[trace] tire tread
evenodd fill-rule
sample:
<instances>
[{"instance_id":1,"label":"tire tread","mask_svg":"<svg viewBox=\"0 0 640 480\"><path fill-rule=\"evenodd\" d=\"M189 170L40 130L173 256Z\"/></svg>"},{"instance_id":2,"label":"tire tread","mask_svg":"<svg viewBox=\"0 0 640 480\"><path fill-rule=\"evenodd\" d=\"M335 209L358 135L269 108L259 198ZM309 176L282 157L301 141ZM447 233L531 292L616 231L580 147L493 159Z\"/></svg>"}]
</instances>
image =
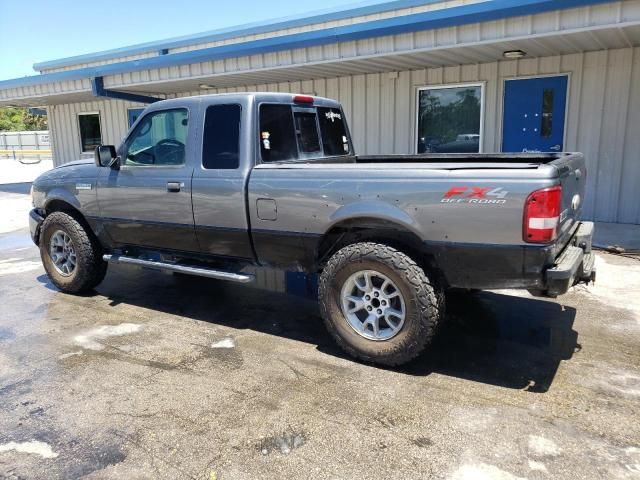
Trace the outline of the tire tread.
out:
<instances>
[{"instance_id":1,"label":"tire tread","mask_svg":"<svg viewBox=\"0 0 640 480\"><path fill-rule=\"evenodd\" d=\"M381 364L389 366L397 366L408 362L419 356L430 343L435 335L444 313L444 304L442 292L437 286L432 283L424 271L414 260L404 253L388 245L371 242L363 242L349 245L336 252L328 261L319 279L319 296L320 310L326 326L332 336L340 347L352 356L368 362ZM335 274L346 265L365 260L371 260L381 262L393 269L405 279L414 292L419 313L418 332L410 336L391 353L387 353L382 356L378 356L363 352L355 348L343 339L331 318L326 304L331 281Z\"/></svg>"},{"instance_id":2,"label":"tire tread","mask_svg":"<svg viewBox=\"0 0 640 480\"><path fill-rule=\"evenodd\" d=\"M70 282L60 282L51 273L49 277L58 288L67 293L80 293L88 291L94 288L104 279L107 269L107 263L102 260L102 248L92 232L88 232L78 220L66 212L56 211L48 215L43 222L41 229L43 236L40 243L40 252L46 270L48 251L48 239L43 237L49 228L57 226L69 233L72 238L78 261L76 265L77 273Z\"/></svg>"}]
</instances>

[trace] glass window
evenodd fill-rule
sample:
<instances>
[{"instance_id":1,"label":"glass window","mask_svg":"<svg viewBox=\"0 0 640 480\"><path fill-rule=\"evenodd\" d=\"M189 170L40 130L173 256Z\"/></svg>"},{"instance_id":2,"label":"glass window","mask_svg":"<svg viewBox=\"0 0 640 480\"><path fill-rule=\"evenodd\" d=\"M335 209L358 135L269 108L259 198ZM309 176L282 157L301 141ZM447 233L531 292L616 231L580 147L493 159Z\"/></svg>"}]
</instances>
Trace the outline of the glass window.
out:
<instances>
[{"instance_id":1,"label":"glass window","mask_svg":"<svg viewBox=\"0 0 640 480\"><path fill-rule=\"evenodd\" d=\"M473 86L446 87L422 89L418 93L418 110L417 149L418 153L477 153L480 149L480 135L482 91L481 85Z\"/></svg>"},{"instance_id":2,"label":"glass window","mask_svg":"<svg viewBox=\"0 0 640 480\"><path fill-rule=\"evenodd\" d=\"M317 126L315 109L311 110L302 111L298 110L294 111L294 117L299 149L300 153L315 153L319 154L321 149Z\"/></svg>"},{"instance_id":3,"label":"glass window","mask_svg":"<svg viewBox=\"0 0 640 480\"><path fill-rule=\"evenodd\" d=\"M96 147L102 144L99 113L92 113L90 114L80 114L78 118L82 152L90 152L94 151Z\"/></svg>"},{"instance_id":4,"label":"glass window","mask_svg":"<svg viewBox=\"0 0 640 480\"><path fill-rule=\"evenodd\" d=\"M234 104L227 105L217 105L209 106L206 111L205 119L203 143L203 156L202 161L205 169L236 169L239 165L239 141L240 131L241 109L240 105Z\"/></svg>"},{"instance_id":5,"label":"glass window","mask_svg":"<svg viewBox=\"0 0 640 480\"><path fill-rule=\"evenodd\" d=\"M545 88L543 91L542 114L541 123L541 133L542 137L550 137L552 134L553 103L554 101L554 89Z\"/></svg>"},{"instance_id":6,"label":"glass window","mask_svg":"<svg viewBox=\"0 0 640 480\"><path fill-rule=\"evenodd\" d=\"M144 117L126 141L124 164L138 166L155 166L178 165L185 164L185 146L188 129L188 111L184 109L169 110L152 112Z\"/></svg>"},{"instance_id":7,"label":"glass window","mask_svg":"<svg viewBox=\"0 0 640 480\"><path fill-rule=\"evenodd\" d=\"M318 107L317 109L323 147L325 156L346 155L350 151L347 134L342 112L336 108Z\"/></svg>"},{"instance_id":8,"label":"glass window","mask_svg":"<svg viewBox=\"0 0 640 480\"><path fill-rule=\"evenodd\" d=\"M129 108L128 111L128 124L129 128L133 125L139 116L143 113L144 109L145 108Z\"/></svg>"},{"instance_id":9,"label":"glass window","mask_svg":"<svg viewBox=\"0 0 640 480\"><path fill-rule=\"evenodd\" d=\"M290 105L276 104L264 104L260 106L260 140L262 160L265 162L271 162L287 160L293 160L298 158L298 153L292 113Z\"/></svg>"}]
</instances>

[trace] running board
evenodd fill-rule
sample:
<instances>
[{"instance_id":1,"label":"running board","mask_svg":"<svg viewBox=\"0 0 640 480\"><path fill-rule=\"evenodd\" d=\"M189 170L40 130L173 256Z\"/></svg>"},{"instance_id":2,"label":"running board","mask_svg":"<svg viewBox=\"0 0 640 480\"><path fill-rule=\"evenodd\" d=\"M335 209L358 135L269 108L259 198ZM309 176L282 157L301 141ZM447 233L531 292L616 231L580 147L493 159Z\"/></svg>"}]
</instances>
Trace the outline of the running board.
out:
<instances>
[{"instance_id":1,"label":"running board","mask_svg":"<svg viewBox=\"0 0 640 480\"><path fill-rule=\"evenodd\" d=\"M242 283L247 283L252 282L255 278L253 275L228 272L207 268L190 266L156 261L147 260L131 257L116 255L105 254L102 259L110 263L123 264L127 264L156 269L216 279L225 280Z\"/></svg>"}]
</instances>

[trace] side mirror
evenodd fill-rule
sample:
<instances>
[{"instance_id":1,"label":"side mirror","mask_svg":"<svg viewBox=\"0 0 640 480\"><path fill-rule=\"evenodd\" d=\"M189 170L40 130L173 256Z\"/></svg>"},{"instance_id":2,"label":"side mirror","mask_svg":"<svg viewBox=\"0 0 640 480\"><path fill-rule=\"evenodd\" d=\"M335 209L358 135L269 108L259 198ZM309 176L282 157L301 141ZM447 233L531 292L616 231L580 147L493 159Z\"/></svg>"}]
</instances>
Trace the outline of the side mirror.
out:
<instances>
[{"instance_id":1,"label":"side mirror","mask_svg":"<svg viewBox=\"0 0 640 480\"><path fill-rule=\"evenodd\" d=\"M94 158L96 166L103 167L117 167L119 160L117 156L115 147L112 145L101 145L96 148L94 154Z\"/></svg>"}]
</instances>

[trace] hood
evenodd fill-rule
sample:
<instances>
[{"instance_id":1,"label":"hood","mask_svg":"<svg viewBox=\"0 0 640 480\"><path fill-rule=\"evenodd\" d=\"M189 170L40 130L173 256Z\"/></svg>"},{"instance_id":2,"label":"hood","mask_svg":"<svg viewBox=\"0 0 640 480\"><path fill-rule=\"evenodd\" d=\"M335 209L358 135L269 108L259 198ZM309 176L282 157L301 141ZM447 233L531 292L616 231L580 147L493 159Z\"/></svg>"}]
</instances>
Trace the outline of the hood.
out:
<instances>
[{"instance_id":1,"label":"hood","mask_svg":"<svg viewBox=\"0 0 640 480\"><path fill-rule=\"evenodd\" d=\"M91 158L87 159L81 159L65 163L54 168L57 169L73 166L88 164L92 164L94 163L94 159Z\"/></svg>"}]
</instances>

